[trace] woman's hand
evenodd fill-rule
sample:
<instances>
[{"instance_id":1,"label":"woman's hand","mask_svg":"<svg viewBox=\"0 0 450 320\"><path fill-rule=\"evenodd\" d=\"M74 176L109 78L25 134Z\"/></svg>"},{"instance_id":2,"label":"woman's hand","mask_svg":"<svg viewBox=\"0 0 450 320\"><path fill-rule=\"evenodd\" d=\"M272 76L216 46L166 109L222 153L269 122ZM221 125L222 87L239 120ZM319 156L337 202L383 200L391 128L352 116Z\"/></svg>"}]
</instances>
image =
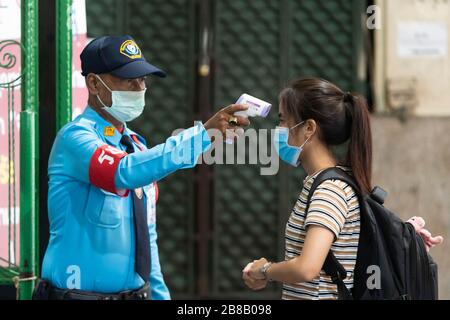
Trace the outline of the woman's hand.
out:
<instances>
[{"instance_id":1,"label":"woman's hand","mask_svg":"<svg viewBox=\"0 0 450 320\"><path fill-rule=\"evenodd\" d=\"M264 274L262 274L261 269L266 263L268 263L267 259L263 258L254 261L250 266L248 270L248 273L250 277L256 280L267 280Z\"/></svg>"},{"instance_id":2,"label":"woman's hand","mask_svg":"<svg viewBox=\"0 0 450 320\"><path fill-rule=\"evenodd\" d=\"M261 272L260 269L268 262L265 258L261 258L263 259L253 261L244 268L242 277L246 286L255 291L261 290L266 288L268 280Z\"/></svg>"}]
</instances>

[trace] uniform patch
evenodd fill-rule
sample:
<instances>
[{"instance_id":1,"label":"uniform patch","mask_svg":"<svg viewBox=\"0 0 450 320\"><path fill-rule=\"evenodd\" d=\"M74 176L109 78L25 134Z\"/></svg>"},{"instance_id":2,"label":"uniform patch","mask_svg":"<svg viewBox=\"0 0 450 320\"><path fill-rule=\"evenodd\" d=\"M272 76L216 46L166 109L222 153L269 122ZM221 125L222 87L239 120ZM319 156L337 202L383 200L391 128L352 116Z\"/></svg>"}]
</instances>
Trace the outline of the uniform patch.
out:
<instances>
[{"instance_id":1,"label":"uniform patch","mask_svg":"<svg viewBox=\"0 0 450 320\"><path fill-rule=\"evenodd\" d=\"M110 137L114 136L115 132L115 128L113 127L109 127L109 126L104 128L104 134L106 137Z\"/></svg>"},{"instance_id":2,"label":"uniform patch","mask_svg":"<svg viewBox=\"0 0 450 320\"><path fill-rule=\"evenodd\" d=\"M142 54L140 49L136 43L132 40L127 40L121 45L120 49L120 53L130 58L131 59L135 59L142 58Z\"/></svg>"}]
</instances>

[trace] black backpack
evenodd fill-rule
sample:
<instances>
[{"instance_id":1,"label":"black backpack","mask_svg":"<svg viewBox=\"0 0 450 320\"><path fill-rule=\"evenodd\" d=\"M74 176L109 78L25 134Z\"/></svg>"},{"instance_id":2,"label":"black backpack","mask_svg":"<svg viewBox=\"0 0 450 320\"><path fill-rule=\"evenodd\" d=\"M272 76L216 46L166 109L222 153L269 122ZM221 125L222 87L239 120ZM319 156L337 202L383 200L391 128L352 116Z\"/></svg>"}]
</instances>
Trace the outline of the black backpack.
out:
<instances>
[{"instance_id":1,"label":"black backpack","mask_svg":"<svg viewBox=\"0 0 450 320\"><path fill-rule=\"evenodd\" d=\"M348 290L343 281L347 277L347 272L330 250L323 267L324 272L329 275L337 286L339 299L346 300L429 300L438 299L438 277L437 266L428 253L421 237L416 234L414 226L402 220L383 206L387 193L379 187L375 187L370 195L363 195L359 190L354 179L342 169L335 167L323 171L316 177L310 190L305 213L307 214L310 202L314 192L321 183L328 180L340 180L351 186L357 195L359 200L361 221L360 234L356 263L354 273L354 286L352 290Z\"/></svg>"}]
</instances>

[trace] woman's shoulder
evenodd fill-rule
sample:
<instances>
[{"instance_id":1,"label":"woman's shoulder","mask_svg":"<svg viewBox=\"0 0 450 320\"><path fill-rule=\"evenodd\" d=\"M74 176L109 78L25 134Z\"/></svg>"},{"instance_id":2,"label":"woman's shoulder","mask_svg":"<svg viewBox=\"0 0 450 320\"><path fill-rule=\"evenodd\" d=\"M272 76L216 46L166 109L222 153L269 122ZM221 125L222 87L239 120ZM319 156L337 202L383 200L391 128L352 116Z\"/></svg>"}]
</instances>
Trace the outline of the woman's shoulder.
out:
<instances>
[{"instance_id":1,"label":"woman's shoulder","mask_svg":"<svg viewBox=\"0 0 450 320\"><path fill-rule=\"evenodd\" d=\"M334 180L328 180L321 183L317 188L317 190L328 190L332 196L333 192L334 194L341 197L346 202L351 201L356 194L352 187L346 182L341 180L336 179ZM336 166L343 170L351 176L352 176L352 172L349 167L341 166Z\"/></svg>"}]
</instances>

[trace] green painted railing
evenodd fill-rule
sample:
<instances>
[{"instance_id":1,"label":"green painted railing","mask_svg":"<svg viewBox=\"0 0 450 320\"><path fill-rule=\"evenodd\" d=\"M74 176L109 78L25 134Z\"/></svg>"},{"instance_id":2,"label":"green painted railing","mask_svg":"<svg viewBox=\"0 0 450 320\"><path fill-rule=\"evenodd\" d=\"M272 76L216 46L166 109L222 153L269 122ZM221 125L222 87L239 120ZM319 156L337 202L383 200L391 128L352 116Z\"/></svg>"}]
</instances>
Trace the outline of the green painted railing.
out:
<instances>
[{"instance_id":1,"label":"green painted railing","mask_svg":"<svg viewBox=\"0 0 450 320\"><path fill-rule=\"evenodd\" d=\"M39 70L38 61L38 0L21 0L22 44L23 48L22 53L22 105L20 133L21 140L20 183L20 276L15 279L18 286L20 299L31 299L36 277L39 273L38 256L38 218L39 196L39 152L38 148L39 140L38 115L38 93L39 89L38 82L38 74Z\"/></svg>"},{"instance_id":2,"label":"green painted railing","mask_svg":"<svg viewBox=\"0 0 450 320\"><path fill-rule=\"evenodd\" d=\"M56 103L56 127L57 131L70 121L72 116L72 21L71 16L72 0L58 0L56 3L56 10L57 14L56 21L56 75L57 90Z\"/></svg>"}]
</instances>

